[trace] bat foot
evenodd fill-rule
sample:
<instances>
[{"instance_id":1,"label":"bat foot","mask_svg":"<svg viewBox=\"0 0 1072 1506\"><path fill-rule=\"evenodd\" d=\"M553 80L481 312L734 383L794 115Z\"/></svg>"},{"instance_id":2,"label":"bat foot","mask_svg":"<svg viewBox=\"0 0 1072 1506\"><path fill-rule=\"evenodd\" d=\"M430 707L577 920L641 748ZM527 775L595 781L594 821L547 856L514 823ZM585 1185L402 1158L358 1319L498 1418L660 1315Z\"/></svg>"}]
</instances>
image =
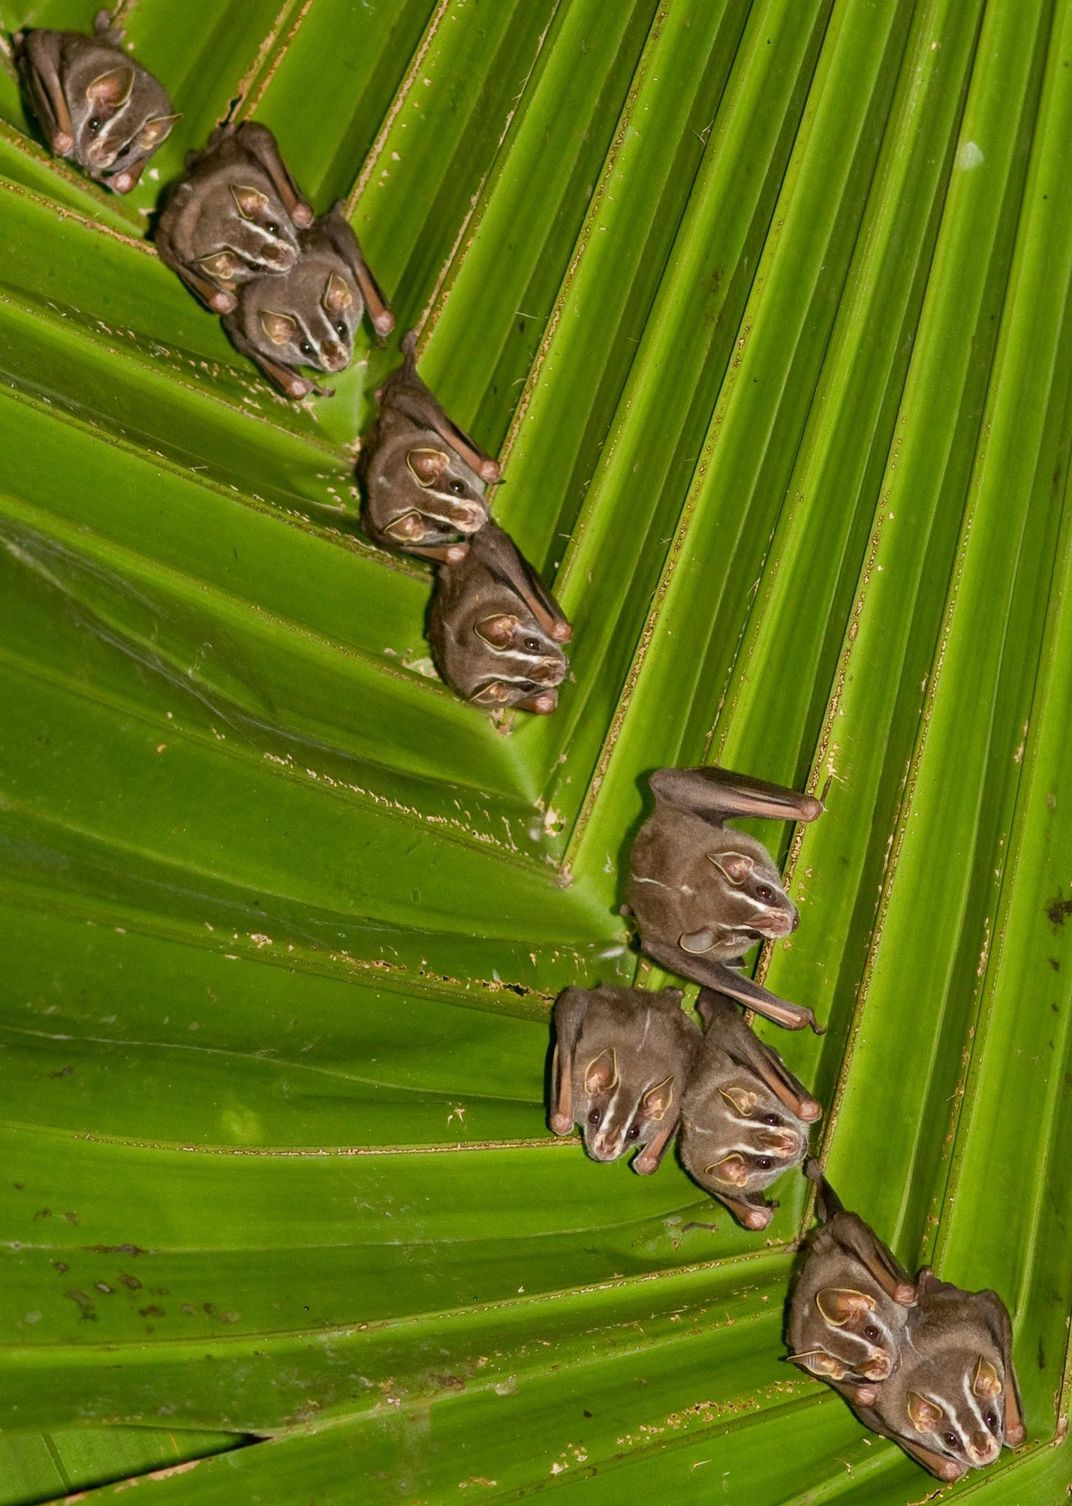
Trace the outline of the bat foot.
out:
<instances>
[{"instance_id":1,"label":"bat foot","mask_svg":"<svg viewBox=\"0 0 1072 1506\"><path fill-rule=\"evenodd\" d=\"M815 1100L808 1097L800 1101L799 1112L799 1118L806 1122L812 1122L818 1120L822 1114L822 1106Z\"/></svg>"},{"instance_id":2,"label":"bat foot","mask_svg":"<svg viewBox=\"0 0 1072 1506\"><path fill-rule=\"evenodd\" d=\"M561 1137L571 1134L573 1127L573 1123L572 1119L560 1114L555 1114L551 1116L549 1123L552 1131L557 1136Z\"/></svg>"},{"instance_id":3,"label":"bat foot","mask_svg":"<svg viewBox=\"0 0 1072 1506\"><path fill-rule=\"evenodd\" d=\"M51 138L50 145L52 152L59 156L66 156L74 150L74 137L67 132L58 131Z\"/></svg>"},{"instance_id":4,"label":"bat foot","mask_svg":"<svg viewBox=\"0 0 1072 1506\"><path fill-rule=\"evenodd\" d=\"M903 1282L896 1285L893 1295L894 1299L900 1306L911 1306L916 1303L918 1294L915 1284Z\"/></svg>"},{"instance_id":5,"label":"bat foot","mask_svg":"<svg viewBox=\"0 0 1072 1506\"><path fill-rule=\"evenodd\" d=\"M852 1393L852 1401L859 1406L873 1406L877 1398L878 1393L876 1388L872 1386L857 1386Z\"/></svg>"},{"instance_id":6,"label":"bat foot","mask_svg":"<svg viewBox=\"0 0 1072 1506\"><path fill-rule=\"evenodd\" d=\"M550 630L550 637L557 642L568 642L572 637L572 625L563 621L556 621L552 626Z\"/></svg>"},{"instance_id":7,"label":"bat foot","mask_svg":"<svg viewBox=\"0 0 1072 1506\"><path fill-rule=\"evenodd\" d=\"M314 218L314 212L310 205L301 200L294 208L291 214L291 218L296 227L305 229L312 225Z\"/></svg>"},{"instance_id":8,"label":"bat foot","mask_svg":"<svg viewBox=\"0 0 1072 1506\"><path fill-rule=\"evenodd\" d=\"M391 311L386 310L373 317L372 321L373 327L377 335L383 338L390 334L395 326L395 316Z\"/></svg>"},{"instance_id":9,"label":"bat foot","mask_svg":"<svg viewBox=\"0 0 1072 1506\"><path fill-rule=\"evenodd\" d=\"M645 1154L643 1153L633 1159L632 1168L638 1175L645 1176L652 1174L658 1169L659 1162L657 1158L645 1158Z\"/></svg>"},{"instance_id":10,"label":"bat foot","mask_svg":"<svg viewBox=\"0 0 1072 1506\"><path fill-rule=\"evenodd\" d=\"M1008 1446L1015 1447L1022 1443L1026 1435L1026 1429L1023 1423L1012 1425L1007 1425L1005 1431L1005 1441Z\"/></svg>"},{"instance_id":11,"label":"bat foot","mask_svg":"<svg viewBox=\"0 0 1072 1506\"><path fill-rule=\"evenodd\" d=\"M490 458L484 458L478 467L478 473L482 480L489 484L499 482L501 475L501 468L497 460Z\"/></svg>"},{"instance_id":12,"label":"bat foot","mask_svg":"<svg viewBox=\"0 0 1072 1506\"><path fill-rule=\"evenodd\" d=\"M212 311L222 315L232 313L237 307L238 299L233 295L222 291L213 294L209 301L209 306Z\"/></svg>"}]
</instances>

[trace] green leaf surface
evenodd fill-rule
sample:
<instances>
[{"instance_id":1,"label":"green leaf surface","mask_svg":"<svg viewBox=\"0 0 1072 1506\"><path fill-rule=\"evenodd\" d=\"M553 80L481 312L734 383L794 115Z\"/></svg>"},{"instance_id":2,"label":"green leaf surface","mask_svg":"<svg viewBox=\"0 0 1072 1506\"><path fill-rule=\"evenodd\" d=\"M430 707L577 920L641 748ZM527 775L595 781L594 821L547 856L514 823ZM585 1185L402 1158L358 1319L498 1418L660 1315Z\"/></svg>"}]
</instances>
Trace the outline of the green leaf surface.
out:
<instances>
[{"instance_id":1,"label":"green leaf surface","mask_svg":"<svg viewBox=\"0 0 1072 1506\"><path fill-rule=\"evenodd\" d=\"M1064 186L1072 121L1072 2L726 0L256 0L189 11L164 0L119 5L131 49L165 81L184 117L133 195L119 200L47 154L25 116L7 54L0 69L0 706L0 1143L0 1506L149 1488L160 1503L517 1501L526 1498L880 1506L965 1497L987 1506L1056 1506L1068 1493L1070 1237L1072 834L1063 774L1072 704L1072 202ZM810 1208L804 1178L786 1177L767 1233L747 1234L669 1158L654 1179L595 1164L545 1126L550 1002L564 985L648 978L620 912L628 852L655 766L714 761L825 794L826 815L803 832L753 825L785 862L802 927L759 959L759 976L828 1025L823 1038L758 1027L825 1103L815 1140L835 1185L909 1264L1006 1298L1029 1438L992 1467L943 1488L783 1358L784 1303ZM429 570L377 550L360 534L354 462L402 333L416 326L423 372L453 416L505 459L494 511L549 579L575 625L571 674L554 717L489 721L435 679L424 636ZM161 190L225 117L264 120L318 211L341 199L399 319L385 351L365 335L333 395L293 405L271 390L158 260L145 233ZM0 28L88 25L89 5L3 2Z\"/></svg>"}]
</instances>

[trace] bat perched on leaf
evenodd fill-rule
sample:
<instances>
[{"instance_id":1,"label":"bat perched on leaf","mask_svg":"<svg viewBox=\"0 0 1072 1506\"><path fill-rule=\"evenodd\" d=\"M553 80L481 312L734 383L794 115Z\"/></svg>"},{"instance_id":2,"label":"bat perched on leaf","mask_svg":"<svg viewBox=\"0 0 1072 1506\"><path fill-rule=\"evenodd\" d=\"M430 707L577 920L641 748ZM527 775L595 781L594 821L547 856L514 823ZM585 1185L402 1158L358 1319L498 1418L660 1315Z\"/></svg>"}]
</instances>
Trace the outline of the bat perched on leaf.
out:
<instances>
[{"instance_id":1,"label":"bat perched on leaf","mask_svg":"<svg viewBox=\"0 0 1072 1506\"><path fill-rule=\"evenodd\" d=\"M782 887L781 876L763 845L727 824L731 816L814 821L824 810L819 799L716 767L657 770L650 777L656 808L637 834L632 851L628 905L637 922L641 950L661 965L689 979L726 994L785 1027L798 1029L807 1024L821 1034L811 1011L783 1000L732 968L757 941L787 936L798 926L798 912Z\"/></svg>"},{"instance_id":2,"label":"bat perched on leaf","mask_svg":"<svg viewBox=\"0 0 1072 1506\"><path fill-rule=\"evenodd\" d=\"M908 1325L917 1298L916 1287L885 1245L859 1216L845 1209L813 1160L804 1169L819 1186L818 1209L823 1224L812 1235L790 1300L787 1334L792 1362L830 1384L855 1405L875 1403L879 1383L886 1382L901 1363Z\"/></svg>"},{"instance_id":3,"label":"bat perched on leaf","mask_svg":"<svg viewBox=\"0 0 1072 1506\"><path fill-rule=\"evenodd\" d=\"M451 565L463 560L469 538L487 523L486 487L500 480L500 466L450 419L416 371L416 331L410 331L402 342L404 362L379 389L380 411L377 425L360 459L360 474L363 485L363 526L370 537L382 545Z\"/></svg>"},{"instance_id":4,"label":"bat perched on leaf","mask_svg":"<svg viewBox=\"0 0 1072 1506\"><path fill-rule=\"evenodd\" d=\"M155 229L156 251L206 306L220 314L232 312L237 304L236 289L259 277L290 271L300 256L299 230L312 224L314 212L299 192L280 155L273 135L265 126L250 121L218 128L204 149L186 156L186 177L169 191Z\"/></svg>"},{"instance_id":5,"label":"bat perched on leaf","mask_svg":"<svg viewBox=\"0 0 1072 1506\"><path fill-rule=\"evenodd\" d=\"M597 1161L614 1161L636 1146L640 1151L631 1164L642 1175L655 1172L676 1131L683 1088L692 1058L700 1042L699 1027L681 1010L681 990L670 989L654 992L603 985L592 990L569 988L559 995L553 1011L556 1040L552 1070L552 1107L549 1124L556 1135L568 1135L576 1122L582 1126L587 1153Z\"/></svg>"},{"instance_id":6,"label":"bat perched on leaf","mask_svg":"<svg viewBox=\"0 0 1072 1506\"><path fill-rule=\"evenodd\" d=\"M429 614L429 638L435 662L444 680L465 700L489 708L514 706L540 714L551 713L557 706L558 687L570 667L561 645L570 638L572 630L557 604L507 534L490 520L471 538L463 559L439 568Z\"/></svg>"},{"instance_id":7,"label":"bat perched on leaf","mask_svg":"<svg viewBox=\"0 0 1072 1506\"><path fill-rule=\"evenodd\" d=\"M339 201L331 211L300 232L298 260L288 270L249 281L238 290L236 309L224 315L222 325L236 348L255 362L289 397L299 399L314 391L325 391L297 373L302 366L335 373L346 368L352 359L354 335L366 307L375 331L382 336L391 330L395 321L365 260Z\"/></svg>"},{"instance_id":8,"label":"bat perched on leaf","mask_svg":"<svg viewBox=\"0 0 1072 1506\"><path fill-rule=\"evenodd\" d=\"M74 160L88 175L118 193L127 193L137 184L148 158L166 138L180 116L174 113L166 91L154 76L122 50L122 29L111 26L106 9L95 15L93 35L36 28L14 36L14 54L22 79L27 101L54 155Z\"/></svg>"},{"instance_id":9,"label":"bat perched on leaf","mask_svg":"<svg viewBox=\"0 0 1072 1506\"><path fill-rule=\"evenodd\" d=\"M1018 1386L1011 1356L1012 1330L1008 1310L994 1291L969 1292L939 1280L927 1267L918 1274L918 1303L909 1315L900 1366L878 1387L872 1404L856 1406L857 1415L867 1426L896 1443L925 1468L944 1481L955 1481L970 1469L984 1467L997 1459L1003 1445L1016 1446L1024 1440L1025 1432Z\"/></svg>"},{"instance_id":10,"label":"bat perched on leaf","mask_svg":"<svg viewBox=\"0 0 1072 1506\"><path fill-rule=\"evenodd\" d=\"M759 1231L770 1223L773 1206L762 1197L762 1190L807 1155L809 1127L822 1114L820 1105L787 1069L779 1055L756 1037L735 1005L726 996L704 989L696 1004L706 1028L702 1046L693 1063L681 1108L680 1155L686 1170L704 1189L724 1203L743 1226Z\"/></svg>"}]
</instances>

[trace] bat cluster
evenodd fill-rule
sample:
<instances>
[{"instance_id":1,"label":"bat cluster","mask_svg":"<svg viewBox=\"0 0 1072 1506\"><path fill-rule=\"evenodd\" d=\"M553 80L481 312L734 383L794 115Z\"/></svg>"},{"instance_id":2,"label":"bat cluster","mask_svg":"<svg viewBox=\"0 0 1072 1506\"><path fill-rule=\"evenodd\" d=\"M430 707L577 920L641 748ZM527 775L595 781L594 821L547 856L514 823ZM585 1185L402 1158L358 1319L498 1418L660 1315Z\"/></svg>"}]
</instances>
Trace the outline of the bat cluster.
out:
<instances>
[{"instance_id":1,"label":"bat cluster","mask_svg":"<svg viewBox=\"0 0 1072 1506\"><path fill-rule=\"evenodd\" d=\"M562 1137L581 1125L587 1154L597 1161L613 1161L635 1148L634 1171L654 1172L676 1136L682 1165L690 1176L750 1231L768 1227L774 1206L762 1194L779 1175L806 1161L809 1130L823 1110L775 1051L757 1039L733 1000L786 1027L819 1029L811 1010L779 998L737 971L754 943L788 936L800 918L765 847L729 825L730 817L817 819L822 801L723 769L659 769L649 779L656 804L632 845L627 911L635 918L641 952L700 986L697 1003L704 1033L684 1010L678 988L655 992L607 986L566 989L555 1002L549 1128ZM787 1309L788 1359L838 1390L866 1426L897 1443L927 1470L946 1482L995 1461L1003 1444L1018 1445L1026 1436L1011 1356L1012 1332L1008 1311L995 1292L965 1292L923 1269L914 1283L867 1224L843 1207L813 1160L803 1169L818 1184L821 1225L810 1239Z\"/></svg>"},{"instance_id":2,"label":"bat cluster","mask_svg":"<svg viewBox=\"0 0 1072 1506\"><path fill-rule=\"evenodd\" d=\"M436 562L438 567L428 625L432 656L442 678L463 699L486 710L520 709L539 714L554 712L569 663L563 648L573 629L509 534L489 520L486 489L500 480L500 466L452 421L416 372L414 331L402 343L404 362L379 389L379 419L359 462L365 531L382 546ZM376 336L387 336L396 322L339 203L319 217L298 188L269 129L255 121L221 124L202 149L187 153L184 177L165 192L153 234L158 254L208 310L219 315L231 343L292 400L328 393L300 371L342 372L352 360L355 333L366 310ZM101 10L92 36L37 28L15 35L14 48L27 102L51 148L118 193L135 186L149 157L178 119L160 82L121 49L122 33Z\"/></svg>"},{"instance_id":3,"label":"bat cluster","mask_svg":"<svg viewBox=\"0 0 1072 1506\"><path fill-rule=\"evenodd\" d=\"M685 1171L747 1229L763 1230L773 1215L763 1192L783 1173L804 1161L821 1105L752 1031L735 1003L790 1029L819 1028L810 1009L779 998L742 973L743 956L753 945L793 933L800 918L765 847L728 824L733 817L813 821L824 811L821 800L720 768L659 769L650 777L655 806L632 845L628 899L642 953L700 987L697 1008L704 1030L683 1009L680 989L568 988L555 1003L550 1128L562 1137L579 1124L591 1159L612 1162L635 1148L634 1171L652 1174L676 1138ZM1026 1436L1011 1355L1010 1315L995 1292L964 1292L923 1269L914 1283L867 1224L843 1207L812 1161L804 1169L817 1184L821 1225L810 1239L788 1307L789 1359L838 1390L862 1421L944 1481L991 1462ZM500 464L454 423L416 372L416 332L402 340L403 363L378 390L379 417L359 461L364 529L376 543L437 565L427 628L440 676L464 699L483 708L552 713L565 675L571 625L508 534L489 519L487 490L500 481ZM300 371L341 372L352 360L355 332L366 309L377 337L387 336L395 321L339 203L320 217L300 192L266 126L247 121L220 126L164 197L154 234L159 254L207 309L220 316L231 342L292 400L324 392ZM129 192L178 119L161 84L122 49L122 33L101 10L91 36L38 28L15 34L14 51L26 99L51 149L117 193Z\"/></svg>"},{"instance_id":4,"label":"bat cluster","mask_svg":"<svg viewBox=\"0 0 1072 1506\"><path fill-rule=\"evenodd\" d=\"M433 658L442 678L467 702L490 709L516 708L540 714L553 713L569 663L561 645L570 640L573 628L507 532L490 520L485 490L500 480L500 465L450 419L416 371L414 331L402 341L404 361L377 392L380 408L377 424L358 464L363 490L362 522L367 535L383 546L438 562L427 628Z\"/></svg>"},{"instance_id":5,"label":"bat cluster","mask_svg":"<svg viewBox=\"0 0 1072 1506\"><path fill-rule=\"evenodd\" d=\"M820 1228L812 1235L790 1300L787 1327L788 1359L837 1389L867 1427L898 1444L911 1457L944 1482L958 1480L967 1470L992 1464L1004 1445L1017 1446L1026 1436L1012 1356L1012 1328L1007 1308L994 1291L969 1292L938 1279L926 1266L913 1283L886 1246L856 1214L847 1211L811 1161L804 1170L819 1185Z\"/></svg>"}]
</instances>

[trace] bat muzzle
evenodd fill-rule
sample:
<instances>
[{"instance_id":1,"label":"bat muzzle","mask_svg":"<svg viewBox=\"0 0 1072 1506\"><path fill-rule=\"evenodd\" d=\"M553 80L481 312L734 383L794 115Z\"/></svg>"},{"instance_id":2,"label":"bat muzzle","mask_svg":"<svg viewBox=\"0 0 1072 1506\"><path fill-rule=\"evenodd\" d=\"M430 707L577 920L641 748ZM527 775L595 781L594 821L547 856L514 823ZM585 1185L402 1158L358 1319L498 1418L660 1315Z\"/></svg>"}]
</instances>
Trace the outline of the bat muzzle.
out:
<instances>
[{"instance_id":1,"label":"bat muzzle","mask_svg":"<svg viewBox=\"0 0 1072 1506\"><path fill-rule=\"evenodd\" d=\"M968 1442L967 1451L972 1462L977 1467L982 1467L992 1462L998 1455L1000 1451L1000 1445L997 1439L988 1433L984 1433L980 1431L973 1434Z\"/></svg>"}]
</instances>

